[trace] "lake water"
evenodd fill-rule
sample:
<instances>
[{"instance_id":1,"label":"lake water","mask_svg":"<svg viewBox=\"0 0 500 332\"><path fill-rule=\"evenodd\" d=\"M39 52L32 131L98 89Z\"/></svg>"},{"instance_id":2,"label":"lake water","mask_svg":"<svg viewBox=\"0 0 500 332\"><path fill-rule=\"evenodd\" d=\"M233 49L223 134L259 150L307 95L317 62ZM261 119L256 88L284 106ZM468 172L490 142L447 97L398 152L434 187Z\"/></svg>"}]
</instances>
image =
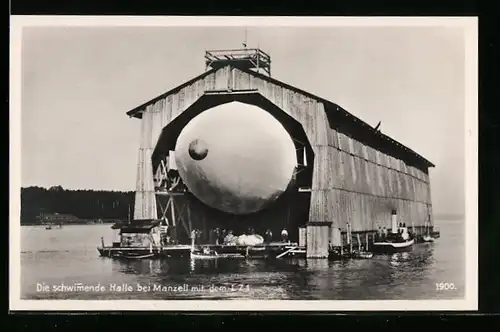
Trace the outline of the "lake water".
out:
<instances>
[{"instance_id":1,"label":"lake water","mask_svg":"<svg viewBox=\"0 0 500 332\"><path fill-rule=\"evenodd\" d=\"M49 230L39 226L21 226L21 299L197 299L251 299L320 300L441 299L463 298L465 293L465 274L464 221L444 221L435 223L441 232L441 237L434 243L415 245L412 252L389 255L376 255L370 260L355 260L340 262L301 259L285 260L222 260L218 261L162 260L121 261L100 257L97 250L102 235L108 244L113 240L113 232L108 225L90 225L66 226ZM453 284L454 290L436 290L436 283ZM75 285L88 286L87 291L67 288Z\"/></svg>"}]
</instances>

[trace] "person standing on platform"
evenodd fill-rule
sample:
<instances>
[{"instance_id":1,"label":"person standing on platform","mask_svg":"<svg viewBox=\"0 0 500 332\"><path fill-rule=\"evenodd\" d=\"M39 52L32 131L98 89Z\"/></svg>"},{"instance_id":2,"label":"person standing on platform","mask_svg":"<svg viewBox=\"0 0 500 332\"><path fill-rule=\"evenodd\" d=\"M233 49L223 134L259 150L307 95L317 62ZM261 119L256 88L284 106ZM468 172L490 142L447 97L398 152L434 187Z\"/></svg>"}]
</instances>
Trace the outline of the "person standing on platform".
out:
<instances>
[{"instance_id":1,"label":"person standing on platform","mask_svg":"<svg viewBox=\"0 0 500 332\"><path fill-rule=\"evenodd\" d=\"M206 241L207 241L208 234L205 234L203 233L204 231L198 229L198 243L201 244L202 244Z\"/></svg>"},{"instance_id":2,"label":"person standing on platform","mask_svg":"<svg viewBox=\"0 0 500 332\"><path fill-rule=\"evenodd\" d=\"M170 226L168 232L169 237L172 244L177 244L177 235L176 226Z\"/></svg>"},{"instance_id":3,"label":"person standing on platform","mask_svg":"<svg viewBox=\"0 0 500 332\"><path fill-rule=\"evenodd\" d=\"M197 232L196 229L193 229L191 232L191 242L192 250L194 250L194 247L196 243Z\"/></svg>"},{"instance_id":4,"label":"person standing on platform","mask_svg":"<svg viewBox=\"0 0 500 332\"><path fill-rule=\"evenodd\" d=\"M284 228L281 233L282 242L287 242L288 240L288 230L287 232L286 228Z\"/></svg>"},{"instance_id":5,"label":"person standing on platform","mask_svg":"<svg viewBox=\"0 0 500 332\"><path fill-rule=\"evenodd\" d=\"M225 229L224 229L220 232L219 237L219 244L224 244L225 242L225 238L227 234L227 230Z\"/></svg>"},{"instance_id":6,"label":"person standing on platform","mask_svg":"<svg viewBox=\"0 0 500 332\"><path fill-rule=\"evenodd\" d=\"M215 229L210 229L209 234L209 244L215 244L216 242L216 236Z\"/></svg>"},{"instance_id":7,"label":"person standing on platform","mask_svg":"<svg viewBox=\"0 0 500 332\"><path fill-rule=\"evenodd\" d=\"M196 229L195 232L195 243L198 244L202 244L200 243L201 237L201 231L198 229Z\"/></svg>"},{"instance_id":8,"label":"person standing on platform","mask_svg":"<svg viewBox=\"0 0 500 332\"><path fill-rule=\"evenodd\" d=\"M265 233L265 238L267 243L273 242L272 241L272 231L269 229L267 229Z\"/></svg>"},{"instance_id":9,"label":"person standing on platform","mask_svg":"<svg viewBox=\"0 0 500 332\"><path fill-rule=\"evenodd\" d=\"M225 244L234 244L236 240L236 237L234 235L232 230L229 230L227 235L225 236L224 241Z\"/></svg>"},{"instance_id":10,"label":"person standing on platform","mask_svg":"<svg viewBox=\"0 0 500 332\"><path fill-rule=\"evenodd\" d=\"M220 244L220 230L221 229L217 228L215 230L215 244L218 245Z\"/></svg>"}]
</instances>

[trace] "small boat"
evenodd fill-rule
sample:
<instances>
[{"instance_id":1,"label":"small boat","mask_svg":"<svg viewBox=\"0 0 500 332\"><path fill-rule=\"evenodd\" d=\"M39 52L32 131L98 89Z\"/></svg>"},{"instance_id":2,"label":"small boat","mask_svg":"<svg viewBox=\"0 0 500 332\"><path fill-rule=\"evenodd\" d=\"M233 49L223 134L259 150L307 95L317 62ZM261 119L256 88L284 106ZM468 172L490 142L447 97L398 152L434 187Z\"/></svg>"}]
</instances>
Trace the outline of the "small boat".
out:
<instances>
[{"instance_id":1,"label":"small boat","mask_svg":"<svg viewBox=\"0 0 500 332\"><path fill-rule=\"evenodd\" d=\"M409 239L402 241L392 241L374 242L372 246L373 250L373 251L377 252L392 253L392 252L405 251L411 249L414 243L414 239L412 238L413 239Z\"/></svg>"},{"instance_id":2,"label":"small boat","mask_svg":"<svg viewBox=\"0 0 500 332\"><path fill-rule=\"evenodd\" d=\"M373 257L373 253L364 248L361 244L360 234L358 233L356 234L358 246L358 250L353 251L352 248L352 235L350 235L351 237L351 246L352 258L357 259L370 259Z\"/></svg>"},{"instance_id":3,"label":"small boat","mask_svg":"<svg viewBox=\"0 0 500 332\"><path fill-rule=\"evenodd\" d=\"M130 253L118 252L113 256L116 258L135 259L147 259L156 257L158 255L155 253L145 253L147 254L141 253Z\"/></svg>"},{"instance_id":4,"label":"small boat","mask_svg":"<svg viewBox=\"0 0 500 332\"><path fill-rule=\"evenodd\" d=\"M264 247L249 247L249 252L261 252L266 250L266 248Z\"/></svg>"},{"instance_id":5,"label":"small boat","mask_svg":"<svg viewBox=\"0 0 500 332\"><path fill-rule=\"evenodd\" d=\"M218 253L214 250L204 250L202 251L192 251L191 254L191 258L194 259L213 259L238 258L242 258L246 257L241 254L237 253L224 253L220 254Z\"/></svg>"},{"instance_id":6,"label":"small boat","mask_svg":"<svg viewBox=\"0 0 500 332\"><path fill-rule=\"evenodd\" d=\"M380 253L391 253L410 250L415 242L414 238L408 231L407 227L397 227L397 233L389 233L384 240L380 241L374 242L372 246L372 251Z\"/></svg>"},{"instance_id":7,"label":"small boat","mask_svg":"<svg viewBox=\"0 0 500 332\"><path fill-rule=\"evenodd\" d=\"M245 257L249 259L257 259L257 258L261 259L265 259L269 257L269 253L266 249L265 247L247 247L247 249L245 252Z\"/></svg>"},{"instance_id":8,"label":"small boat","mask_svg":"<svg viewBox=\"0 0 500 332\"><path fill-rule=\"evenodd\" d=\"M426 222L425 225L425 233L421 238L422 242L434 242L436 238L439 238L440 236L440 232L432 227L432 233L431 230L431 226L430 222Z\"/></svg>"},{"instance_id":9,"label":"small boat","mask_svg":"<svg viewBox=\"0 0 500 332\"><path fill-rule=\"evenodd\" d=\"M426 227L426 231L425 235L422 236L422 242L434 242L434 239L432 235L431 234L429 225L426 222L425 229Z\"/></svg>"},{"instance_id":10,"label":"small boat","mask_svg":"<svg viewBox=\"0 0 500 332\"><path fill-rule=\"evenodd\" d=\"M373 257L373 253L372 252L364 251L358 251L360 252L356 252L353 254L353 258L358 259L371 259Z\"/></svg>"},{"instance_id":11,"label":"small boat","mask_svg":"<svg viewBox=\"0 0 500 332\"><path fill-rule=\"evenodd\" d=\"M429 235L424 235L422 238L422 242L434 242L434 238Z\"/></svg>"}]
</instances>

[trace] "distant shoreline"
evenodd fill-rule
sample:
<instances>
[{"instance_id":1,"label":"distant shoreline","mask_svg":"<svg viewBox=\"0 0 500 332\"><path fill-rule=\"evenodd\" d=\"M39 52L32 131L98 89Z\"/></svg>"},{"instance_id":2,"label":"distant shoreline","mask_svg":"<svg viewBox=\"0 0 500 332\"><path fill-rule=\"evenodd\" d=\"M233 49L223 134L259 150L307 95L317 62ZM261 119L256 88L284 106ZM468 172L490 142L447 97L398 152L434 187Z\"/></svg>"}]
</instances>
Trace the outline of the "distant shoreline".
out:
<instances>
[{"instance_id":1,"label":"distant shoreline","mask_svg":"<svg viewBox=\"0 0 500 332\"><path fill-rule=\"evenodd\" d=\"M81 222L60 223L55 222L53 223L41 223L37 222L29 223L23 222L25 223L21 223L21 226L53 226L57 227L60 225L64 226L81 225L110 225L121 221L116 221L96 222L90 222L83 221Z\"/></svg>"},{"instance_id":2,"label":"distant shoreline","mask_svg":"<svg viewBox=\"0 0 500 332\"><path fill-rule=\"evenodd\" d=\"M95 190L71 190L65 189L60 186L54 186L49 188L37 187L25 187L21 188L21 225L59 224L60 221L64 224L84 224L127 220L130 216L134 214L133 208L134 204L134 192L126 192Z\"/></svg>"}]
</instances>

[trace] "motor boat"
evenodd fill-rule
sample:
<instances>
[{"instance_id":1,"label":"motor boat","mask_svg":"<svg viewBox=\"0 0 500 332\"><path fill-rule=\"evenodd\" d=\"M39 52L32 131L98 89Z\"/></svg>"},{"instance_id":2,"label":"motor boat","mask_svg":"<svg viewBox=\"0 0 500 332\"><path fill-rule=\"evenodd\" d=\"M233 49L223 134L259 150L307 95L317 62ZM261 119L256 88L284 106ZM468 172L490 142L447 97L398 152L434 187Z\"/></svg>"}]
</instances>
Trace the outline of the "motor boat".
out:
<instances>
[{"instance_id":1,"label":"motor boat","mask_svg":"<svg viewBox=\"0 0 500 332\"><path fill-rule=\"evenodd\" d=\"M415 242L414 238L408 231L407 227L399 227L396 232L387 234L385 238L377 241L372 244L372 251L379 253L390 253L411 250Z\"/></svg>"}]
</instances>

